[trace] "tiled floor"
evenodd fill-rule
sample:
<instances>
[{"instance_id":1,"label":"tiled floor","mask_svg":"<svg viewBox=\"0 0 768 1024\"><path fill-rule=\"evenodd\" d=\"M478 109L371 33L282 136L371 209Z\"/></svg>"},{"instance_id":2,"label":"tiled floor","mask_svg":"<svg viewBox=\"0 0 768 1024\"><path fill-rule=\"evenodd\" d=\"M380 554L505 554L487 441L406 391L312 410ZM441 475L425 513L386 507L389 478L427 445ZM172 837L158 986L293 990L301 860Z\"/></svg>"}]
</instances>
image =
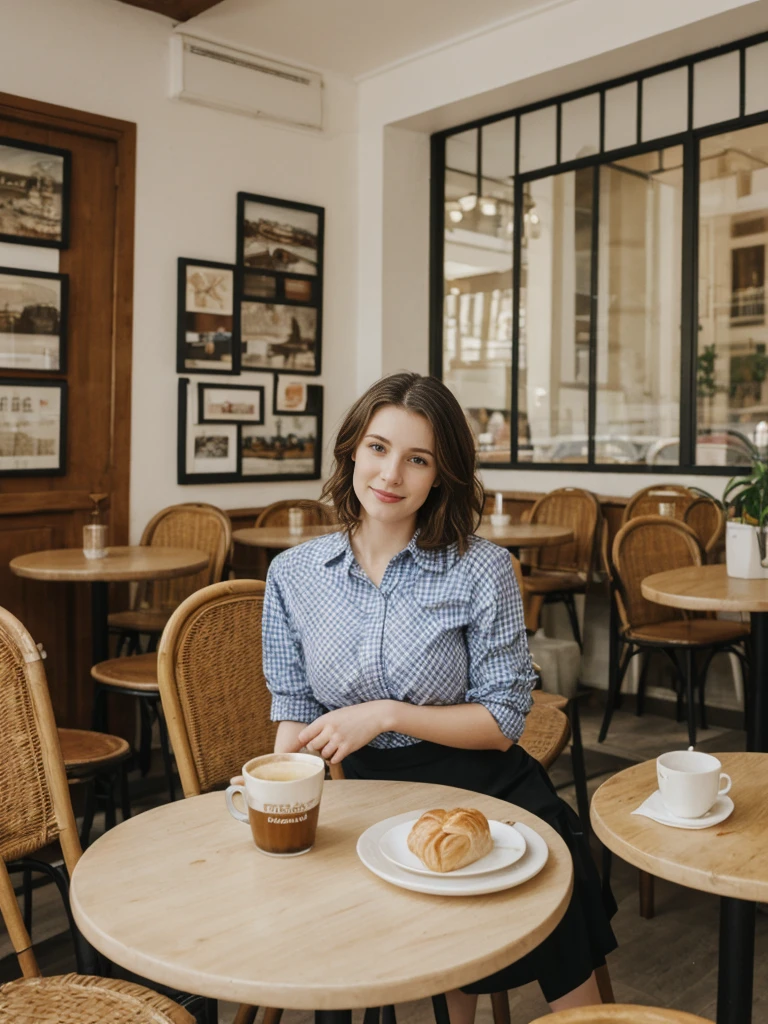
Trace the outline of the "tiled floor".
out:
<instances>
[{"instance_id":1,"label":"tiled floor","mask_svg":"<svg viewBox=\"0 0 768 1024\"><path fill-rule=\"evenodd\" d=\"M638 917L637 871L616 861L613 876L619 911L613 923L620 946L609 962L616 998L621 1001L680 1008L714 1020L717 978L718 898L656 880L656 917L649 922ZM596 740L601 714L597 702L583 710L582 722L591 792L615 770L633 761L642 761L666 749L687 745L685 728L665 718L649 715L638 718L626 712L617 712L607 742L598 748ZM59 900L49 886L35 893L35 940L41 965L48 974L74 969ZM754 1024L766 1024L768 1017L768 915L757 914ZM548 1009L535 984L509 993L513 1024L525 1024ZM713 728L702 734L700 748L713 751L743 749L743 733ZM397 1006L398 1024L433 1024L431 1003L427 1000ZM564 785L561 794L572 803L574 799L569 773L569 758L565 754L550 772L556 785ZM16 975L6 936L0 934L0 982ZM285 1024L311 1024L312 1014L286 1010ZM481 999L478 1015L478 1024L491 1024L490 1001ZM220 1004L220 1024L230 1024L236 1008Z\"/></svg>"}]
</instances>

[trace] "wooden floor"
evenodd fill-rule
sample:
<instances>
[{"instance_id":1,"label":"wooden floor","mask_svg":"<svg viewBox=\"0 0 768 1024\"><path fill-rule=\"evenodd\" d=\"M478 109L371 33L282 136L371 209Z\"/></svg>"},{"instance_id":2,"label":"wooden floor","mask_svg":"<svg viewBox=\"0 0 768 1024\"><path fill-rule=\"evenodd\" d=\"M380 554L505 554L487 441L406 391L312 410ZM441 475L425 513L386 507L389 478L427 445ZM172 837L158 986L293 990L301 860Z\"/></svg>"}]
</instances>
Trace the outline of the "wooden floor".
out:
<instances>
[{"instance_id":1,"label":"wooden floor","mask_svg":"<svg viewBox=\"0 0 768 1024\"><path fill-rule=\"evenodd\" d=\"M614 892L620 909L613 923L620 947L608 960L617 1000L684 1009L714 1021L716 1000L718 930L718 898L656 880L656 917L648 922L638 917L637 871L618 861L614 865ZM584 709L582 721L591 792L613 772L634 761L642 761L670 748L686 746L685 728L668 719L650 715L637 718L628 712L617 712L606 743L600 746L596 742L601 713L597 703ZM62 973L75 969L59 899L50 885L35 892L34 940L44 973ZM768 1023L768 914L757 913L754 1024ZM525 1024L548 1010L536 984L509 992L512 1024ZM744 735L738 731L712 728L701 736L700 748L711 752L744 749ZM398 1024L433 1024L431 1004L428 1000L397 1006ZM568 754L563 755L550 773L564 798L574 803ZM16 968L5 933L0 933L0 982L16 976ZM312 1014L287 1010L283 1018L286 1024L311 1024ZM481 998L477 1024L490 1024L492 1018L488 998ZM219 1024L231 1024L235 1007L221 1003ZM137 811L162 799L156 795L137 803Z\"/></svg>"}]
</instances>

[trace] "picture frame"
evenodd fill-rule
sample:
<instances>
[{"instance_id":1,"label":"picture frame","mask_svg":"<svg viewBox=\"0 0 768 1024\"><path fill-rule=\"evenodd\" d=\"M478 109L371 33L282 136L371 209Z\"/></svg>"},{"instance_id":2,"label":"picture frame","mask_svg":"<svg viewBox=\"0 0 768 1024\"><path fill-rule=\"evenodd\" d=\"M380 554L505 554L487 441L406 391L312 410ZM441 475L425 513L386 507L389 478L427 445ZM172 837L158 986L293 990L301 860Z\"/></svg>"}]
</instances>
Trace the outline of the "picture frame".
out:
<instances>
[{"instance_id":1,"label":"picture frame","mask_svg":"<svg viewBox=\"0 0 768 1024\"><path fill-rule=\"evenodd\" d=\"M177 372L234 375L239 374L239 346L235 341L235 267L230 264L180 257L178 261L177 324Z\"/></svg>"},{"instance_id":2,"label":"picture frame","mask_svg":"<svg viewBox=\"0 0 768 1024\"><path fill-rule=\"evenodd\" d=\"M0 135L0 241L53 248L64 250L69 247L70 218L69 214L71 179L71 151L29 142Z\"/></svg>"},{"instance_id":3,"label":"picture frame","mask_svg":"<svg viewBox=\"0 0 768 1024\"><path fill-rule=\"evenodd\" d=\"M320 308L291 304L263 302L240 298L236 307L235 335L239 342L239 367L241 372L274 372L315 376L321 372L322 323Z\"/></svg>"},{"instance_id":4,"label":"picture frame","mask_svg":"<svg viewBox=\"0 0 768 1024\"><path fill-rule=\"evenodd\" d=\"M0 378L0 476L58 476L66 474L67 414L67 382L62 380L39 380L24 378Z\"/></svg>"},{"instance_id":5,"label":"picture frame","mask_svg":"<svg viewBox=\"0 0 768 1024\"><path fill-rule=\"evenodd\" d=\"M276 375L273 397L273 414L288 413L303 413L307 411L308 395L310 388L306 381L292 376Z\"/></svg>"},{"instance_id":6,"label":"picture frame","mask_svg":"<svg viewBox=\"0 0 768 1024\"><path fill-rule=\"evenodd\" d=\"M200 382L198 386L198 418L200 423L236 423L241 422L259 424L264 424L265 408L265 388L260 385L235 385Z\"/></svg>"},{"instance_id":7,"label":"picture frame","mask_svg":"<svg viewBox=\"0 0 768 1024\"><path fill-rule=\"evenodd\" d=\"M315 480L321 478L322 430L322 410L318 413L284 414L273 415L262 425L241 424L239 428L241 478L245 481L280 481Z\"/></svg>"},{"instance_id":8,"label":"picture frame","mask_svg":"<svg viewBox=\"0 0 768 1024\"><path fill-rule=\"evenodd\" d=\"M181 376L178 385L177 480L180 485L236 482L240 480L239 467L239 453L240 447L239 426L233 423L213 425L198 422L197 407L197 392L189 389L190 379Z\"/></svg>"},{"instance_id":9,"label":"picture frame","mask_svg":"<svg viewBox=\"0 0 768 1024\"><path fill-rule=\"evenodd\" d=\"M5 370L50 373L66 373L67 363L68 275L6 267L0 267L0 371Z\"/></svg>"},{"instance_id":10,"label":"picture frame","mask_svg":"<svg viewBox=\"0 0 768 1024\"><path fill-rule=\"evenodd\" d=\"M274 271L294 275L315 277L321 282L323 273L324 223L325 208L314 205L251 193L239 192L237 196L237 263L245 268Z\"/></svg>"}]
</instances>

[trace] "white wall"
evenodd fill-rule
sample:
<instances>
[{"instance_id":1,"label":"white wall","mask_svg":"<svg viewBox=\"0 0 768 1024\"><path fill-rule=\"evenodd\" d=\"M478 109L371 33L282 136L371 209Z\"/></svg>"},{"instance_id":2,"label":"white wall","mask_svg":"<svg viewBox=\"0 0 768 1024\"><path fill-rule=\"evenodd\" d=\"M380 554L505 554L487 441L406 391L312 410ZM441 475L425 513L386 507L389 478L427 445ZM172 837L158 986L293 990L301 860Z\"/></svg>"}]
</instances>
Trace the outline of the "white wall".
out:
<instances>
[{"instance_id":1,"label":"white wall","mask_svg":"<svg viewBox=\"0 0 768 1024\"><path fill-rule=\"evenodd\" d=\"M321 134L277 128L239 116L167 99L169 19L109 0L4 0L0 36L0 91L136 122L138 126L131 485L131 536L135 541L148 518L162 506L185 500L203 500L228 508L262 505L285 497L319 495L320 482L177 486L176 481L176 261L179 255L232 263L235 256L236 192L243 190L318 204L326 207L325 291L323 373L317 382L325 385L325 452L339 417L355 396L356 210L356 87L352 82L326 75L327 130ZM18 266L30 266L21 250L29 248L19 246ZM226 380L194 374L191 380Z\"/></svg>"}]
</instances>

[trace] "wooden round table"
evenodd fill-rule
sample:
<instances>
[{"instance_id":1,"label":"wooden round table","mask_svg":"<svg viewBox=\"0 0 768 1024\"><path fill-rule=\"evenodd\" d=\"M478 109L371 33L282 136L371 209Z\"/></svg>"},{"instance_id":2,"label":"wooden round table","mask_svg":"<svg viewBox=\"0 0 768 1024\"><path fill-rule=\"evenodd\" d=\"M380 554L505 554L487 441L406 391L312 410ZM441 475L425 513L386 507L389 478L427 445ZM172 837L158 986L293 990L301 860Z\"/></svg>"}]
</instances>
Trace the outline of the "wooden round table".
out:
<instances>
[{"instance_id":1,"label":"wooden round table","mask_svg":"<svg viewBox=\"0 0 768 1024\"><path fill-rule=\"evenodd\" d=\"M716 755L732 779L733 815L720 825L698 831L672 828L631 813L657 788L655 760L636 765L614 775L599 787L592 799L591 818L595 834L613 853L642 870L676 883L721 896L717 1024L749 1024L752 1014L752 989L754 954L755 901L768 902L768 799L768 753L725 753Z\"/></svg>"},{"instance_id":2,"label":"wooden round table","mask_svg":"<svg viewBox=\"0 0 768 1024\"><path fill-rule=\"evenodd\" d=\"M154 808L111 829L86 850L72 875L71 900L75 919L84 936L108 958L147 979L210 998L283 1008L334 1011L331 1018L349 1024L353 1008L387 1005L437 994L481 978L517 960L548 936L566 911L572 887L572 862L565 843L548 825L531 814L504 801L459 789L414 783L345 780L325 783L316 846L307 856L275 859L258 853L248 827L229 816L221 791ZM551 852L543 871L523 885L492 895L460 898L423 895L393 886L367 871L356 855L356 842L362 831L383 818L413 809L461 805L479 807L487 816L523 822L543 836Z\"/></svg>"},{"instance_id":3,"label":"wooden round table","mask_svg":"<svg viewBox=\"0 0 768 1024\"><path fill-rule=\"evenodd\" d=\"M208 566L208 555L198 550L153 546L115 546L107 549L106 557L99 559L87 559L80 549L70 548L41 551L18 556L9 562L11 571L19 577L45 581L88 582L91 586L92 646L92 664L96 664L108 658L108 583L113 582L132 582L151 579L168 579L194 574Z\"/></svg>"},{"instance_id":4,"label":"wooden round table","mask_svg":"<svg viewBox=\"0 0 768 1024\"><path fill-rule=\"evenodd\" d=\"M694 611L749 612L751 621L751 640L752 650L751 677L748 683L750 713L747 720L747 744L749 750L768 751L768 580L740 579L727 576L726 565L689 566L656 574L643 580L641 587L643 596L649 600L669 606Z\"/></svg>"},{"instance_id":5,"label":"wooden round table","mask_svg":"<svg viewBox=\"0 0 768 1024\"><path fill-rule=\"evenodd\" d=\"M512 523L502 527L493 527L484 520L476 531L476 535L516 552L522 548L545 547L566 543L573 540L573 531L565 527L543 524ZM296 546L311 539L339 531L342 527L332 526L305 526L300 533L292 533L287 526L278 527L248 528L234 531L233 540L242 544L274 550L282 550Z\"/></svg>"}]
</instances>

